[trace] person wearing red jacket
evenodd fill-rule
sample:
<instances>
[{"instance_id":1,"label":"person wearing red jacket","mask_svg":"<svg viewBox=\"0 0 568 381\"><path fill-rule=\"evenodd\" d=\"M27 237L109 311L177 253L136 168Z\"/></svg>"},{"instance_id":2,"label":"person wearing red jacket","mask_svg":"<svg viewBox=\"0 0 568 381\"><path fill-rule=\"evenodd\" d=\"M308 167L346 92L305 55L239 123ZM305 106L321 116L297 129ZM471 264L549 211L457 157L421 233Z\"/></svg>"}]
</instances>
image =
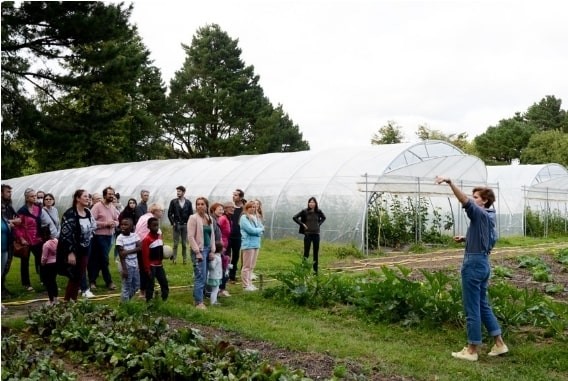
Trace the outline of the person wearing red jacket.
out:
<instances>
[{"instance_id":1,"label":"person wearing red jacket","mask_svg":"<svg viewBox=\"0 0 568 381\"><path fill-rule=\"evenodd\" d=\"M144 271L148 277L148 281L146 285L145 296L147 302L151 301L154 295L155 280L157 280L161 289L161 296L163 301L166 301L169 295L169 289L168 282L163 265L163 245L162 237L160 233L159 220L154 217L150 217L147 222L147 225L149 232L142 241L141 249L142 251L142 266Z\"/></svg>"}]
</instances>

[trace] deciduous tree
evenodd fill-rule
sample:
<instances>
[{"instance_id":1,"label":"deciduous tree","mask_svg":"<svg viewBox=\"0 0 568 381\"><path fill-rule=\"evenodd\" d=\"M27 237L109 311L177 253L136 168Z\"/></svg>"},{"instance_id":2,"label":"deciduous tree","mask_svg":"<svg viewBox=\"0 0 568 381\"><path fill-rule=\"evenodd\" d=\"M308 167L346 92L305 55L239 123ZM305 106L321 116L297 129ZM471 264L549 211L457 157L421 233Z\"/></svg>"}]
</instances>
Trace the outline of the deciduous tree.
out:
<instances>
[{"instance_id":1,"label":"deciduous tree","mask_svg":"<svg viewBox=\"0 0 568 381\"><path fill-rule=\"evenodd\" d=\"M403 135L400 125L399 127L395 121L388 121L386 125L381 127L378 132L374 134L371 140L371 144L375 145L386 144L392 144L401 143L403 139Z\"/></svg>"},{"instance_id":2,"label":"deciduous tree","mask_svg":"<svg viewBox=\"0 0 568 381\"><path fill-rule=\"evenodd\" d=\"M535 132L534 127L525 122L518 116L514 118L501 120L497 126L492 126L487 129L485 133L477 136L474 140L475 146L480 158L487 164L510 164L513 159L517 159L521 157L522 150L526 147L533 133Z\"/></svg>"},{"instance_id":3,"label":"deciduous tree","mask_svg":"<svg viewBox=\"0 0 568 381\"><path fill-rule=\"evenodd\" d=\"M537 164L556 163L568 167L568 134L557 130L552 130L533 134L521 155L521 162L524 164Z\"/></svg>"}]
</instances>

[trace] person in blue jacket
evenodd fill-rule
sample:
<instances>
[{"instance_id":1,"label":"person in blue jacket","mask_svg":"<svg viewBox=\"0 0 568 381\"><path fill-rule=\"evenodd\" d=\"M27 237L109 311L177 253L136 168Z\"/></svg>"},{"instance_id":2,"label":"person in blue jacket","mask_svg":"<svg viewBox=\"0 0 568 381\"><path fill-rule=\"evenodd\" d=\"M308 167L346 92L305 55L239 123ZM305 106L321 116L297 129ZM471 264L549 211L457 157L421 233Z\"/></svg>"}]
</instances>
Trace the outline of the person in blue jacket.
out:
<instances>
[{"instance_id":1,"label":"person in blue jacket","mask_svg":"<svg viewBox=\"0 0 568 381\"><path fill-rule=\"evenodd\" d=\"M464 258L461 270L463 303L466 317L466 328L468 345L458 352L452 352L452 356L456 358L471 361L477 361L479 348L482 342L482 323L486 328L488 332L494 339L495 343L488 355L497 356L507 353L508 349L502 338L502 331L489 303L487 294L490 271L489 255L495 241L495 212L492 208L495 199L495 195L492 189L485 187L474 187L471 199L447 177L437 176L435 182L438 184L447 183L456 197L463 207L470 221L466 236L457 236L453 238L457 242L465 242L465 249Z\"/></svg>"},{"instance_id":2,"label":"person in blue jacket","mask_svg":"<svg viewBox=\"0 0 568 381\"><path fill-rule=\"evenodd\" d=\"M242 254L242 261L241 278L243 289L246 291L256 291L257 289L252 283L251 275L255 268L261 241L261 237L264 232L264 227L261 222L257 217L256 205L254 201L250 201L245 204L243 212L240 218L241 244Z\"/></svg>"}]
</instances>

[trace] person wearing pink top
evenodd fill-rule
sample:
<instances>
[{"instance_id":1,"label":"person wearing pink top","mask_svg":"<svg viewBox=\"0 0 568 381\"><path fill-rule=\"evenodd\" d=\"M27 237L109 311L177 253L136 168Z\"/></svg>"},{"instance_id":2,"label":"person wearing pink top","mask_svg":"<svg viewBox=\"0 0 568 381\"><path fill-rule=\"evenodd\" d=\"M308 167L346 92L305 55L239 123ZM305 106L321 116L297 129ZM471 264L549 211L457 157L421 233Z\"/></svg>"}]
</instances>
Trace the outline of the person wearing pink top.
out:
<instances>
[{"instance_id":1,"label":"person wearing pink top","mask_svg":"<svg viewBox=\"0 0 568 381\"><path fill-rule=\"evenodd\" d=\"M41 260L41 268L40 270L43 276L43 280L48 293L49 301L46 305L53 305L57 303L58 292L58 288L56 280L57 274L56 254L58 242L58 238L50 238L48 233L45 239L47 239L43 245Z\"/></svg>"},{"instance_id":2,"label":"person wearing pink top","mask_svg":"<svg viewBox=\"0 0 568 381\"><path fill-rule=\"evenodd\" d=\"M89 257L88 266L88 272L91 289L96 289L96 281L100 271L101 272L107 288L114 291L116 287L112 281L111 275L109 269L109 254L112 244L112 240L115 229L118 225L119 212L113 204L115 193L113 187L106 187L103 191L103 200L93 205L91 212L97 227L94 233L92 245L92 250Z\"/></svg>"},{"instance_id":3,"label":"person wearing pink top","mask_svg":"<svg viewBox=\"0 0 568 381\"><path fill-rule=\"evenodd\" d=\"M231 258L228 254L229 238L231 231L232 224L231 217L233 213L234 209L234 205L232 201L228 201L223 205L223 209L224 213L218 219L219 227L221 231L221 241L223 244L222 260L223 270L223 276L222 281L220 285L219 296L228 297L232 295L227 291L226 286L229 279L230 262Z\"/></svg>"},{"instance_id":4,"label":"person wearing pink top","mask_svg":"<svg viewBox=\"0 0 568 381\"><path fill-rule=\"evenodd\" d=\"M215 252L215 236L213 222L208 212L208 200L204 197L198 197L195 202L196 210L194 214L189 217L188 224L188 239L191 249L191 259L193 264L194 274L194 281L193 294L195 307L202 310L207 308L203 301L208 268L207 264L209 260L213 260Z\"/></svg>"},{"instance_id":5,"label":"person wearing pink top","mask_svg":"<svg viewBox=\"0 0 568 381\"><path fill-rule=\"evenodd\" d=\"M31 188L27 188L24 193L25 203L18 211L18 216L22 222L14 227L14 238L24 245L29 246L30 251L34 258L36 273L40 274L40 280L43 284L43 280L40 271L40 263L42 247L43 243L40 234L42 208L36 205L36 194L35 190ZM22 285L28 291L34 291L31 285L29 270L29 257L25 258L20 258L21 262L20 271Z\"/></svg>"}]
</instances>

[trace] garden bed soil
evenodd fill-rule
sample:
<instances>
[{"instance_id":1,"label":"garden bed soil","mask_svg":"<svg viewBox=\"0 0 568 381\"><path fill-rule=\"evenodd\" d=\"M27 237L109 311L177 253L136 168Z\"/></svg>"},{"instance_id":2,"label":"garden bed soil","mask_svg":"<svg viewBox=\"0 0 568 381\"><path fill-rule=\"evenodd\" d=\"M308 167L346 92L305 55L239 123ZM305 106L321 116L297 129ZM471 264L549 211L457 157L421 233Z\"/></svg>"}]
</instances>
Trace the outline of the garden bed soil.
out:
<instances>
[{"instance_id":1,"label":"garden bed soil","mask_svg":"<svg viewBox=\"0 0 568 381\"><path fill-rule=\"evenodd\" d=\"M334 370L338 365L342 365L352 374L363 374L360 365L354 362L337 362L333 357L320 353L311 353L296 351L280 348L269 342L248 339L235 333L203 325L199 325L178 319L169 318L167 323L173 328L197 328L205 338L222 340L227 341L238 348L256 350L260 353L262 358L272 364L278 363L293 369L302 369L307 376L315 380L330 379L333 375ZM568 302L568 274L566 267L554 261L548 253L549 249L559 245L540 245L531 247L496 249L491 255L493 265L498 265L508 267L514 270L513 275L508 281L521 287L529 287L544 291L545 283L533 281L529 270L520 268L516 257L522 255L538 255L547 263L550 268L555 283L564 285L564 291L554 295L554 298ZM463 255L463 250L446 250L423 254L403 254L392 252L383 257L357 260L347 265L338 266L333 270L354 271L363 271L384 266L391 266L400 265L415 270L426 269L431 270L458 271ZM104 375L97 373L97 369L79 368L65 360L65 365L69 371L77 372L79 381L100 381L105 380ZM392 376L381 374L380 370L373 370L370 374L366 374L364 379L372 381L410 381L411 379L400 376ZM29 306L41 306L40 302L29 305L23 305L19 307L10 307L8 316L26 315ZM563 246L568 247L568 243Z\"/></svg>"}]
</instances>

